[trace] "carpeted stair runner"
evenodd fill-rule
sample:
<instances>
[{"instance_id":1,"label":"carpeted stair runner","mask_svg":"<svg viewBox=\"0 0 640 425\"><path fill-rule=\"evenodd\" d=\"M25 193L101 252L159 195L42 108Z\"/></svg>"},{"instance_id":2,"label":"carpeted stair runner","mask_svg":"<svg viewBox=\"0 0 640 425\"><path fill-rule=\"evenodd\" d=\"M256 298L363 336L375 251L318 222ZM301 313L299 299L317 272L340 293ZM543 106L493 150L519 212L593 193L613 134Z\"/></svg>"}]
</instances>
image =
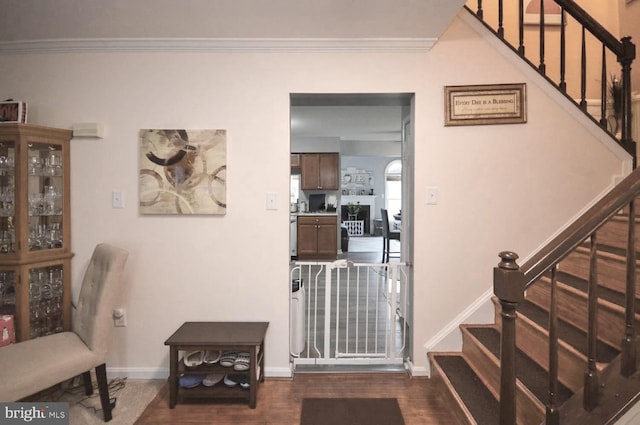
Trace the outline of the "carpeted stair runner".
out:
<instances>
[{"instance_id":1,"label":"carpeted stair runner","mask_svg":"<svg viewBox=\"0 0 640 425\"><path fill-rule=\"evenodd\" d=\"M521 381L541 403L545 404L548 400L548 372L534 361L521 350L517 348L516 353L516 361L517 379ZM467 327L468 331L490 351L497 359L500 359L500 334L498 330L494 328L484 327ZM558 405L562 405L566 401L573 395L572 391L560 383L558 383L558 391L556 401Z\"/></svg>"},{"instance_id":2,"label":"carpeted stair runner","mask_svg":"<svg viewBox=\"0 0 640 425\"><path fill-rule=\"evenodd\" d=\"M435 359L451 383L469 411L476 421L478 425L494 425L499 423L499 403L493 396L461 355L435 355Z\"/></svg>"},{"instance_id":3,"label":"carpeted stair runner","mask_svg":"<svg viewBox=\"0 0 640 425\"><path fill-rule=\"evenodd\" d=\"M559 338L566 342L583 354L587 356L587 333L560 319L558 321L558 334ZM518 314L522 314L537 324L544 329L548 331L548 313L549 312L526 300L518 305ZM599 340L597 343L596 357L598 362L610 363L619 353L618 350Z\"/></svg>"}]
</instances>

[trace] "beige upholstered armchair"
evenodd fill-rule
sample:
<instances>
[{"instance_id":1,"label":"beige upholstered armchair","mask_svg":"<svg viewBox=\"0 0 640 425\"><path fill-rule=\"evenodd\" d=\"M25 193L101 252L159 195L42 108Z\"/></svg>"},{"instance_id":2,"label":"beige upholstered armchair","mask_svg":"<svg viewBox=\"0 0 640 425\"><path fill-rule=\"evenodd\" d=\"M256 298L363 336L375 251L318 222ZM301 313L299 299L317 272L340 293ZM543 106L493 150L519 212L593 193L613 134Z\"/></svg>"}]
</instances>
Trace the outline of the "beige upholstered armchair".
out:
<instances>
[{"instance_id":1,"label":"beige upholstered armchair","mask_svg":"<svg viewBox=\"0 0 640 425\"><path fill-rule=\"evenodd\" d=\"M102 407L105 421L111 420L111 405L109 397L105 362L110 332L113 327L112 312L122 291L122 274L128 255L128 251L106 244L98 244L94 251L83 280L76 309L73 316L72 331L58 333L26 341L0 348L0 394L0 402L17 401L59 383L79 375L83 376L86 395L93 393L90 371L95 368Z\"/></svg>"}]
</instances>

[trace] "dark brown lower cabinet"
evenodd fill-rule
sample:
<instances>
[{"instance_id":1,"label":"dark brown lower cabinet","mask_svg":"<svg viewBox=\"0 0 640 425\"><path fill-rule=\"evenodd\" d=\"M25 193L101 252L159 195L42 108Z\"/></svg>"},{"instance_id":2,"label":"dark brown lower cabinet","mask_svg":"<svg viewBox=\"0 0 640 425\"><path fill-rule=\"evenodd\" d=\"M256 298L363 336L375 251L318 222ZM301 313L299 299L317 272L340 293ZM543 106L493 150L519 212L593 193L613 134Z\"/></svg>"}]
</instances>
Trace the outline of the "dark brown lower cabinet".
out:
<instances>
[{"instance_id":1,"label":"dark brown lower cabinet","mask_svg":"<svg viewBox=\"0 0 640 425\"><path fill-rule=\"evenodd\" d=\"M298 216L297 246L298 260L335 260L337 256L337 216Z\"/></svg>"}]
</instances>

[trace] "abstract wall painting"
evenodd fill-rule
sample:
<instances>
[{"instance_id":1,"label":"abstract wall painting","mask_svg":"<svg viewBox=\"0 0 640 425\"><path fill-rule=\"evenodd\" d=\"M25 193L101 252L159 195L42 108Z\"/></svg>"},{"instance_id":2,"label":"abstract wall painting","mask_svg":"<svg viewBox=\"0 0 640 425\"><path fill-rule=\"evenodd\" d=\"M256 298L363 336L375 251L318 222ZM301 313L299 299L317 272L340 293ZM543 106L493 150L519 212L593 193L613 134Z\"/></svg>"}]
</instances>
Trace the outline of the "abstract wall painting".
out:
<instances>
[{"instance_id":1,"label":"abstract wall painting","mask_svg":"<svg viewBox=\"0 0 640 425\"><path fill-rule=\"evenodd\" d=\"M226 215L226 130L144 129L139 131L139 159L140 163L139 184L139 210L142 215Z\"/></svg>"}]
</instances>

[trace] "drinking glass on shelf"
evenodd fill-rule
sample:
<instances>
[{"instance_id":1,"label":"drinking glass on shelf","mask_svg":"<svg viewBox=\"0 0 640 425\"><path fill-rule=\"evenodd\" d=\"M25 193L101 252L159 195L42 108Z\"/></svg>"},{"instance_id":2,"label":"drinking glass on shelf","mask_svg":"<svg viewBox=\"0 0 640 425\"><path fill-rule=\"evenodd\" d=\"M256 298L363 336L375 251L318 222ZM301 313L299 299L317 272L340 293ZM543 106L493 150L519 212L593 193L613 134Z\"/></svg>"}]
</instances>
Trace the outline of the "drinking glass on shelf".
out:
<instances>
[{"instance_id":1,"label":"drinking glass on shelf","mask_svg":"<svg viewBox=\"0 0 640 425\"><path fill-rule=\"evenodd\" d=\"M35 175L37 176L42 175L42 159L38 156L31 156L29 159L29 165L28 169L29 175Z\"/></svg>"},{"instance_id":2,"label":"drinking glass on shelf","mask_svg":"<svg viewBox=\"0 0 640 425\"><path fill-rule=\"evenodd\" d=\"M62 176L62 170L61 159L58 153L51 153L45 160L45 174L49 176Z\"/></svg>"},{"instance_id":3,"label":"drinking glass on shelf","mask_svg":"<svg viewBox=\"0 0 640 425\"><path fill-rule=\"evenodd\" d=\"M42 214L43 200L43 193L30 193L28 201L29 201L29 216L37 216Z\"/></svg>"}]
</instances>

